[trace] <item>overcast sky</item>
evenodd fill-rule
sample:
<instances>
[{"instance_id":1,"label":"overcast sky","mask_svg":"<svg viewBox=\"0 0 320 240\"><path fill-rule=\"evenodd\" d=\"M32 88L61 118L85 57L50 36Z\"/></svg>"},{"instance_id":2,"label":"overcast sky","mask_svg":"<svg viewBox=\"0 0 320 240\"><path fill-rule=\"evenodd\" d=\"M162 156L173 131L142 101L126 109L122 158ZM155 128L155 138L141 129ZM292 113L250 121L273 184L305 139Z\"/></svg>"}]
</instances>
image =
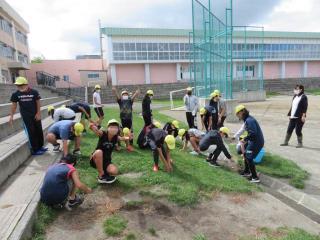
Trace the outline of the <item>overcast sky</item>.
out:
<instances>
[{"instance_id":1,"label":"overcast sky","mask_svg":"<svg viewBox=\"0 0 320 240\"><path fill-rule=\"evenodd\" d=\"M144 27L167 28L191 28L191 0L27 0L6 0L30 25L29 41L31 57L38 56L43 56L47 59L69 59L82 54L99 54L99 48L98 19L100 18L103 26L120 27ZM255 25L264 26L265 30L292 31L320 31L319 19L320 11L320 0L234 0L234 25ZM226 0L212 0L216 15L223 16L224 9Z\"/></svg>"}]
</instances>

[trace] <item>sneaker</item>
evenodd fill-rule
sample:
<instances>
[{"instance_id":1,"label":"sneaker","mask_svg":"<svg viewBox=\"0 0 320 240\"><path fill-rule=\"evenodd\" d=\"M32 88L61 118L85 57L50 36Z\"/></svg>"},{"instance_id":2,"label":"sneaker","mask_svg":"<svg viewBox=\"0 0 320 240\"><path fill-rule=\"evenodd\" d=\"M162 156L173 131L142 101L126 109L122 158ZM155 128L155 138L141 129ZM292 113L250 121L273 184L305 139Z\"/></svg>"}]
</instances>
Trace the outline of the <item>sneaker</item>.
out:
<instances>
[{"instance_id":1,"label":"sneaker","mask_svg":"<svg viewBox=\"0 0 320 240\"><path fill-rule=\"evenodd\" d=\"M39 150L37 151L32 153L33 156L39 156L44 154L46 152L44 151Z\"/></svg>"},{"instance_id":2,"label":"sneaker","mask_svg":"<svg viewBox=\"0 0 320 240\"><path fill-rule=\"evenodd\" d=\"M190 152L191 155L195 155L198 156L200 154L198 152L194 151Z\"/></svg>"},{"instance_id":3,"label":"sneaker","mask_svg":"<svg viewBox=\"0 0 320 240\"><path fill-rule=\"evenodd\" d=\"M248 180L252 183L260 183L260 179L258 178L252 178L252 177Z\"/></svg>"},{"instance_id":4,"label":"sneaker","mask_svg":"<svg viewBox=\"0 0 320 240\"><path fill-rule=\"evenodd\" d=\"M60 150L60 145L58 142L58 144L53 146L53 152L59 152Z\"/></svg>"},{"instance_id":5,"label":"sneaker","mask_svg":"<svg viewBox=\"0 0 320 240\"><path fill-rule=\"evenodd\" d=\"M132 145L128 145L127 148L126 148L128 152L133 152L134 150L134 149Z\"/></svg>"},{"instance_id":6,"label":"sneaker","mask_svg":"<svg viewBox=\"0 0 320 240\"><path fill-rule=\"evenodd\" d=\"M116 151L121 151L121 147L117 145L115 148Z\"/></svg>"},{"instance_id":7,"label":"sneaker","mask_svg":"<svg viewBox=\"0 0 320 240\"><path fill-rule=\"evenodd\" d=\"M156 165L153 166L153 171L156 172L160 171L159 170L159 167Z\"/></svg>"},{"instance_id":8,"label":"sneaker","mask_svg":"<svg viewBox=\"0 0 320 240\"><path fill-rule=\"evenodd\" d=\"M81 155L81 153L80 149L77 149L73 151L73 154L76 155Z\"/></svg>"},{"instance_id":9,"label":"sneaker","mask_svg":"<svg viewBox=\"0 0 320 240\"><path fill-rule=\"evenodd\" d=\"M45 152L49 149L47 147L43 147L43 146L38 150L40 150L44 152Z\"/></svg>"},{"instance_id":10,"label":"sneaker","mask_svg":"<svg viewBox=\"0 0 320 240\"><path fill-rule=\"evenodd\" d=\"M240 171L239 174L243 177L251 177L251 173L250 172Z\"/></svg>"},{"instance_id":11,"label":"sneaker","mask_svg":"<svg viewBox=\"0 0 320 240\"><path fill-rule=\"evenodd\" d=\"M103 175L102 177L98 177L98 182L102 184L110 184L116 181L117 180L115 176Z\"/></svg>"},{"instance_id":12,"label":"sneaker","mask_svg":"<svg viewBox=\"0 0 320 240\"><path fill-rule=\"evenodd\" d=\"M71 208L82 204L84 200L82 196L81 198L79 195L76 195L74 200L68 200L67 204L69 208L70 206Z\"/></svg>"},{"instance_id":13,"label":"sneaker","mask_svg":"<svg viewBox=\"0 0 320 240\"><path fill-rule=\"evenodd\" d=\"M211 161L208 162L210 166L215 167L220 167L220 166L217 162Z\"/></svg>"}]
</instances>

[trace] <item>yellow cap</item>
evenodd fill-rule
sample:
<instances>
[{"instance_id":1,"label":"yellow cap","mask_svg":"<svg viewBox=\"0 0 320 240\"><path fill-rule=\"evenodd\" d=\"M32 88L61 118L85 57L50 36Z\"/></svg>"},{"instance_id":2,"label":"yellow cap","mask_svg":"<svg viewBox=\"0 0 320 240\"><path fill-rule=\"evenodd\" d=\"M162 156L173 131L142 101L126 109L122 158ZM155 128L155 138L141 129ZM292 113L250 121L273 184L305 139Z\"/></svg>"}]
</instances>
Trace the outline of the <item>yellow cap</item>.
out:
<instances>
[{"instance_id":1,"label":"yellow cap","mask_svg":"<svg viewBox=\"0 0 320 240\"><path fill-rule=\"evenodd\" d=\"M202 115L206 114L206 110L203 106L200 110L200 115Z\"/></svg>"},{"instance_id":2,"label":"yellow cap","mask_svg":"<svg viewBox=\"0 0 320 240\"><path fill-rule=\"evenodd\" d=\"M238 113L244 109L245 109L245 106L243 105L238 105L235 109L235 113L237 114Z\"/></svg>"},{"instance_id":3,"label":"yellow cap","mask_svg":"<svg viewBox=\"0 0 320 240\"><path fill-rule=\"evenodd\" d=\"M170 150L175 149L175 139L172 135L168 135L164 138L166 139L164 140Z\"/></svg>"},{"instance_id":4,"label":"yellow cap","mask_svg":"<svg viewBox=\"0 0 320 240\"><path fill-rule=\"evenodd\" d=\"M189 87L185 90L189 91L192 91L192 87Z\"/></svg>"},{"instance_id":5,"label":"yellow cap","mask_svg":"<svg viewBox=\"0 0 320 240\"><path fill-rule=\"evenodd\" d=\"M54 106L50 105L52 106L48 106L48 113L55 109Z\"/></svg>"},{"instance_id":6,"label":"yellow cap","mask_svg":"<svg viewBox=\"0 0 320 240\"><path fill-rule=\"evenodd\" d=\"M211 98L215 97L220 96L220 91L216 89L217 90L215 90L210 94L210 98Z\"/></svg>"},{"instance_id":7,"label":"yellow cap","mask_svg":"<svg viewBox=\"0 0 320 240\"><path fill-rule=\"evenodd\" d=\"M18 85L24 85L28 84L28 80L24 77L18 77L15 79L15 83L13 84Z\"/></svg>"},{"instance_id":8,"label":"yellow cap","mask_svg":"<svg viewBox=\"0 0 320 240\"><path fill-rule=\"evenodd\" d=\"M110 124L114 124L114 123L118 125L119 125L119 123L116 119L112 119L108 121L107 126L108 128Z\"/></svg>"},{"instance_id":9,"label":"yellow cap","mask_svg":"<svg viewBox=\"0 0 320 240\"><path fill-rule=\"evenodd\" d=\"M222 127L218 130L221 132L227 135L227 137L230 133L230 130L226 127Z\"/></svg>"},{"instance_id":10,"label":"yellow cap","mask_svg":"<svg viewBox=\"0 0 320 240\"><path fill-rule=\"evenodd\" d=\"M123 129L123 132L124 136L129 136L130 134L130 129L126 127L126 128Z\"/></svg>"},{"instance_id":11,"label":"yellow cap","mask_svg":"<svg viewBox=\"0 0 320 240\"><path fill-rule=\"evenodd\" d=\"M83 124L79 123L76 123L74 126L75 136L81 136L82 132L84 131L84 127Z\"/></svg>"},{"instance_id":12,"label":"yellow cap","mask_svg":"<svg viewBox=\"0 0 320 240\"><path fill-rule=\"evenodd\" d=\"M179 137L181 138L185 135L186 131L185 129L180 129L178 132Z\"/></svg>"},{"instance_id":13,"label":"yellow cap","mask_svg":"<svg viewBox=\"0 0 320 240\"><path fill-rule=\"evenodd\" d=\"M154 95L154 94L153 90L149 89L147 92L148 95Z\"/></svg>"},{"instance_id":14,"label":"yellow cap","mask_svg":"<svg viewBox=\"0 0 320 240\"><path fill-rule=\"evenodd\" d=\"M157 128L161 128L161 123L157 121L152 124Z\"/></svg>"},{"instance_id":15,"label":"yellow cap","mask_svg":"<svg viewBox=\"0 0 320 240\"><path fill-rule=\"evenodd\" d=\"M248 136L248 132L246 131L238 138L241 140L247 137Z\"/></svg>"},{"instance_id":16,"label":"yellow cap","mask_svg":"<svg viewBox=\"0 0 320 240\"><path fill-rule=\"evenodd\" d=\"M175 128L179 128L179 122L177 120L173 120L172 123L172 124Z\"/></svg>"},{"instance_id":17,"label":"yellow cap","mask_svg":"<svg viewBox=\"0 0 320 240\"><path fill-rule=\"evenodd\" d=\"M129 95L128 91L125 90L121 92L121 95L128 94Z\"/></svg>"},{"instance_id":18,"label":"yellow cap","mask_svg":"<svg viewBox=\"0 0 320 240\"><path fill-rule=\"evenodd\" d=\"M101 89L100 85L95 85L95 89Z\"/></svg>"}]
</instances>

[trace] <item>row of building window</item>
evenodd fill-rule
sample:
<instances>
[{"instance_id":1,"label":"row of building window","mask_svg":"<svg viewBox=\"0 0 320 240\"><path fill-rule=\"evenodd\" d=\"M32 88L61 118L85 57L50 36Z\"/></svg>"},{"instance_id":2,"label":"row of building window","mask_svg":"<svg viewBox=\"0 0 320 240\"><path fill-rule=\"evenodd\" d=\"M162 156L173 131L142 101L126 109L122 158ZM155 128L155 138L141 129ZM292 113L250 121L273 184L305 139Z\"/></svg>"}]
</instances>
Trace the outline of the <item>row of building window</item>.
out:
<instances>
[{"instance_id":1,"label":"row of building window","mask_svg":"<svg viewBox=\"0 0 320 240\"><path fill-rule=\"evenodd\" d=\"M191 45L187 43L113 43L113 56L114 60L188 60L192 55ZM236 43L232 45L233 58L259 58L276 59L280 58L289 59L295 58L299 59L306 58L320 58L320 44L250 44ZM224 56L226 46L230 49L230 45L220 44L213 44L210 46L205 44L199 47L209 50L211 46L211 51L219 55Z\"/></svg>"},{"instance_id":2,"label":"row of building window","mask_svg":"<svg viewBox=\"0 0 320 240\"><path fill-rule=\"evenodd\" d=\"M16 50L13 48L4 43L0 42L0 56L9 59L14 60L14 55ZM24 63L28 64L28 56L22 53L18 52L18 61Z\"/></svg>"},{"instance_id":3,"label":"row of building window","mask_svg":"<svg viewBox=\"0 0 320 240\"><path fill-rule=\"evenodd\" d=\"M12 35L13 28L11 23L7 21L7 20L0 16L0 29L5 32L11 35ZM20 31L16 31L15 34L17 40L25 45L27 45L27 36L21 32Z\"/></svg>"}]
</instances>

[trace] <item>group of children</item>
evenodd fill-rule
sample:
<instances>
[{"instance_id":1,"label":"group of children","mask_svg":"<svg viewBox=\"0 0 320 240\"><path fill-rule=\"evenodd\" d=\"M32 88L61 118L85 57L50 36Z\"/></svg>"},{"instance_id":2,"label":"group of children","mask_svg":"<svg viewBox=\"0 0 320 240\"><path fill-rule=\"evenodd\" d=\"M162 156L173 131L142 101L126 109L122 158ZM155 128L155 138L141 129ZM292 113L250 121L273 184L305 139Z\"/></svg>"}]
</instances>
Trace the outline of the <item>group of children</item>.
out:
<instances>
[{"instance_id":1,"label":"group of children","mask_svg":"<svg viewBox=\"0 0 320 240\"><path fill-rule=\"evenodd\" d=\"M109 184L115 182L118 169L112 162L112 152L118 149L121 142L125 142L127 151L133 152L133 103L140 93L139 89L133 94L123 90L120 95L115 88L112 89L120 110L120 122L114 119L109 120L106 127L101 126L104 116L103 107L101 103L100 86L96 84L93 96L93 103L98 119L92 121L90 105L86 103L75 103L55 109L52 105L48 107L48 114L53 118L54 122L50 127L46 136L47 141L53 145L53 151L60 151L61 147L57 140L61 140L63 155L59 163L52 165L47 171L40 191L41 201L50 206L64 206L69 209L82 203L83 198L75 193L79 190L90 194L91 189L81 182L75 166L77 162L77 155L81 154L80 147L82 138L88 127L98 138L97 146L92 152L89 162L90 166L97 169L97 181L102 184ZM137 143L140 148L147 148L151 150L153 157L153 171L159 171L159 162L163 162L164 170L170 173L173 169L173 160L170 153L175 147L178 135L183 142L183 149L187 149L189 141L193 149L191 153L197 155L209 149L210 146L215 145L215 149L211 151L207 159L208 163L214 167L218 167L217 159L222 151L229 160L232 158L222 139L230 136L230 130L223 126L226 115L226 107L224 102L220 97L220 92L216 89L211 95L211 102L204 108L200 109L201 120L204 131L200 131L195 124L191 124L194 119L189 116L196 117L197 110L187 116L192 127L188 130L179 128L179 122L175 120L166 123L162 128L160 123L153 120L151 104L154 91L148 90L143 98L142 105L142 115L145 124L137 139ZM237 136L243 135L239 152L244 156L245 168L240 174L249 178L251 182L259 182L253 161L263 146L264 142L262 132L256 120L250 116L248 111L243 105L239 105L236 110L236 114L244 123ZM35 132L41 125L39 94L28 87L26 79L22 78L16 81L19 90L11 96L13 104L10 120L11 123L16 106L16 102L20 104L20 111L26 124L33 121L37 124L29 124L26 130L29 135ZM40 155L47 150L42 143L31 136L31 150L33 154ZM189 104L198 100L192 98L192 88L187 88L188 97L183 98ZM69 154L68 143L69 139L75 142L73 154ZM76 113L81 113L81 122L75 122Z\"/></svg>"}]
</instances>

